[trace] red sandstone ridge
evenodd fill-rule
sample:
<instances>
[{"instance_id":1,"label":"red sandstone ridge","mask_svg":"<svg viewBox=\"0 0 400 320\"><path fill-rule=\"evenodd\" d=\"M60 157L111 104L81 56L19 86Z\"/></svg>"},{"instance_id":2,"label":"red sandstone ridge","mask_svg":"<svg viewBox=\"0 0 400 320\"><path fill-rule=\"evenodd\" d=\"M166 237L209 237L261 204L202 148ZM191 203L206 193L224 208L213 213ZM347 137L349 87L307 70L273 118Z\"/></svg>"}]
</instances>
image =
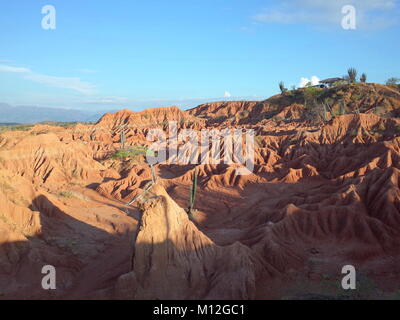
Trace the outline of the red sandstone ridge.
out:
<instances>
[{"instance_id":1,"label":"red sandstone ridge","mask_svg":"<svg viewBox=\"0 0 400 320\"><path fill-rule=\"evenodd\" d=\"M321 106L304 103L304 92L274 96L262 102L221 102L205 104L185 112L175 107L151 109L139 113L126 110L104 115L96 125L81 124L67 128L40 125L26 131L0 132L0 299L44 299L273 299L344 298L340 288L342 266L350 264L356 266L360 285L367 289L347 298L394 298L400 284L400 253L398 243L400 239L400 121L396 116L400 101L398 92L386 86L363 84L345 86L320 91L321 99L330 98L331 114L324 118L315 110ZM153 173L142 156L116 158L110 157L121 148L121 130L125 130L125 149L147 145L146 134L151 128L165 129L165 123L171 120L178 121L178 129L231 128L253 129L255 133L254 171L246 176L235 175L239 164L193 164L158 164L153 167L158 182L148 189ZM43 291L39 284L42 278L41 268L48 264L57 267L57 290L51 293ZM199 172L195 208L190 218L186 211L194 172ZM345 101L344 115L337 113L341 98ZM139 195L138 201L126 204Z\"/></svg>"},{"instance_id":2,"label":"red sandstone ridge","mask_svg":"<svg viewBox=\"0 0 400 320\"><path fill-rule=\"evenodd\" d=\"M133 112L129 110L122 110L115 113L107 113L97 122L96 126L110 125L114 126L127 125L133 125L136 127L142 128L153 125L162 124L169 121L175 121L179 122L188 121L193 121L197 120L175 106L172 107L165 107L149 109L139 112Z\"/></svg>"}]
</instances>

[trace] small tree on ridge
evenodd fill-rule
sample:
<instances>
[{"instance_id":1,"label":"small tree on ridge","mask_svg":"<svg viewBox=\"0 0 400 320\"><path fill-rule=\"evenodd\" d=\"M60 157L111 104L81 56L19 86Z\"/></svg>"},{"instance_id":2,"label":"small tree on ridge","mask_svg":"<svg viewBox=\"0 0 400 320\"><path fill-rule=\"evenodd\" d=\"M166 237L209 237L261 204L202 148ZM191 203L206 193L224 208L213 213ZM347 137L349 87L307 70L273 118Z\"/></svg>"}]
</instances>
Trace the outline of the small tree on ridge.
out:
<instances>
[{"instance_id":1,"label":"small tree on ridge","mask_svg":"<svg viewBox=\"0 0 400 320\"><path fill-rule=\"evenodd\" d=\"M357 70L354 68L349 68L348 71L348 75L350 83L354 83L356 82L357 74Z\"/></svg>"},{"instance_id":2,"label":"small tree on ridge","mask_svg":"<svg viewBox=\"0 0 400 320\"><path fill-rule=\"evenodd\" d=\"M363 73L360 78L360 82L365 83L366 83L367 79L367 75L364 73Z\"/></svg>"}]
</instances>

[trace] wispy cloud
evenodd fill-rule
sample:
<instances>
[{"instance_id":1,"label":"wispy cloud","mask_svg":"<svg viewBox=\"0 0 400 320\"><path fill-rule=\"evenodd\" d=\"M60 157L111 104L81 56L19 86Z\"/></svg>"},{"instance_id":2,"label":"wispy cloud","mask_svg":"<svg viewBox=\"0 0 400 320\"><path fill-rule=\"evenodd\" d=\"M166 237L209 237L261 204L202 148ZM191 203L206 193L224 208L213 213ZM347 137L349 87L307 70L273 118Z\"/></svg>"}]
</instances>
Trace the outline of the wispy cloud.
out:
<instances>
[{"instance_id":1,"label":"wispy cloud","mask_svg":"<svg viewBox=\"0 0 400 320\"><path fill-rule=\"evenodd\" d=\"M122 97L104 97L100 98L92 99L84 101L84 103L93 104L123 104L128 102L129 100L128 98Z\"/></svg>"},{"instance_id":2,"label":"wispy cloud","mask_svg":"<svg viewBox=\"0 0 400 320\"><path fill-rule=\"evenodd\" d=\"M15 67L4 65L0 65L0 72L20 73L25 73L30 72L30 69L27 68Z\"/></svg>"},{"instance_id":3,"label":"wispy cloud","mask_svg":"<svg viewBox=\"0 0 400 320\"><path fill-rule=\"evenodd\" d=\"M278 6L267 8L252 18L256 21L270 23L276 23L287 24L298 23L324 25L336 25L340 28L343 15L341 10L344 5L352 5L356 8L357 14L357 26L360 28L380 29L388 27L398 23L399 0L282 0Z\"/></svg>"},{"instance_id":4,"label":"wispy cloud","mask_svg":"<svg viewBox=\"0 0 400 320\"><path fill-rule=\"evenodd\" d=\"M88 82L81 81L80 78L74 77L59 77L44 75L43 74L29 73L24 78L35 82L47 85L51 87L57 88L70 89L86 95L90 95L96 93L96 86Z\"/></svg>"},{"instance_id":5,"label":"wispy cloud","mask_svg":"<svg viewBox=\"0 0 400 320\"><path fill-rule=\"evenodd\" d=\"M0 59L0 63L11 63L14 61L5 59Z\"/></svg>"},{"instance_id":6,"label":"wispy cloud","mask_svg":"<svg viewBox=\"0 0 400 320\"><path fill-rule=\"evenodd\" d=\"M19 73L23 74L23 79L28 80L46 85L50 87L57 88L68 89L73 90L86 95L91 95L96 93L96 86L91 83L83 81L77 77L59 77L41 74L34 72L28 68L14 67L6 65L0 65L0 72Z\"/></svg>"}]
</instances>

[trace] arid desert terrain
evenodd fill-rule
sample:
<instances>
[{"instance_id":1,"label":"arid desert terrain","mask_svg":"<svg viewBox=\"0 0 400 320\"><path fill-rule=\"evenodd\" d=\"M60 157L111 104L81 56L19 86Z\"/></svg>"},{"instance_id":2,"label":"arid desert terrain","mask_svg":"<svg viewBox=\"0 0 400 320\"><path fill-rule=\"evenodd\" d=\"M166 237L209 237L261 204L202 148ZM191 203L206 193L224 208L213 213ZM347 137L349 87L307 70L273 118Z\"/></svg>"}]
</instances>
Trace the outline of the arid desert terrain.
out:
<instances>
[{"instance_id":1,"label":"arid desert terrain","mask_svg":"<svg viewBox=\"0 0 400 320\"><path fill-rule=\"evenodd\" d=\"M0 299L364 299L396 299L400 297L400 118L400 92L398 88L377 84L358 83L341 85L326 89L305 88L286 92L263 101L236 101L208 103L186 111L173 107L158 108L137 112L127 110L106 114L95 124L78 124L67 126L36 125L20 130L0 130ZM141 153L121 154L121 149L146 148L152 143L145 138L151 128L165 129L167 121L176 121L179 129L253 129L255 134L254 171L247 175L236 175L237 164L175 164L163 163L154 165L155 184L148 186L153 177L152 170ZM356 266L359 291L347 292L341 289L342 269L346 264ZM57 290L43 290L41 283L45 264L55 266L57 273ZM196 199L193 213L189 216L186 210L195 171L198 175ZM139 194L141 198L128 205Z\"/></svg>"}]
</instances>

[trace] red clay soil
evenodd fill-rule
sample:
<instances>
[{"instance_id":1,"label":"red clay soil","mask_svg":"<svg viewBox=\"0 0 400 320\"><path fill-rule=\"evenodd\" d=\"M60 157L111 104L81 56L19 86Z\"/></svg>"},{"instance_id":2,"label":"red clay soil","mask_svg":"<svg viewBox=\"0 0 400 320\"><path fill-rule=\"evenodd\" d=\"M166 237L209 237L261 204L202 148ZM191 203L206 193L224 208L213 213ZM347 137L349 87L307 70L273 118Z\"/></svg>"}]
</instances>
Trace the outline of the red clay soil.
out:
<instances>
[{"instance_id":1,"label":"red clay soil","mask_svg":"<svg viewBox=\"0 0 400 320\"><path fill-rule=\"evenodd\" d=\"M396 108L390 107L384 117L366 111L337 116L326 122L317 124L300 120L306 109L300 102L273 104L288 97L274 97L263 102L227 102L206 104L185 112L175 107L152 109L137 113L127 110L104 115L96 125L79 125L68 129L38 125L29 131L4 132L0 134L0 299L317 299L398 298L400 283L400 192L399 188L400 158L400 120L387 115ZM198 166L198 187L195 211L190 219L186 211L195 165L159 164L154 167L158 182L144 193L145 187L151 179L151 172L143 157L113 159L109 156L120 149L121 127L125 132L127 146L149 145L145 135L153 127L164 128L169 120L177 120L179 129L216 127L253 128L256 133L255 168L248 176L236 176L237 165L216 164ZM340 288L342 267L349 264L356 266L359 289L349 294ZM44 291L41 286L43 265L54 265L57 271L57 291ZM144 195L130 206L125 204L140 193ZM377 86L374 93L384 96L383 89Z\"/></svg>"}]
</instances>

